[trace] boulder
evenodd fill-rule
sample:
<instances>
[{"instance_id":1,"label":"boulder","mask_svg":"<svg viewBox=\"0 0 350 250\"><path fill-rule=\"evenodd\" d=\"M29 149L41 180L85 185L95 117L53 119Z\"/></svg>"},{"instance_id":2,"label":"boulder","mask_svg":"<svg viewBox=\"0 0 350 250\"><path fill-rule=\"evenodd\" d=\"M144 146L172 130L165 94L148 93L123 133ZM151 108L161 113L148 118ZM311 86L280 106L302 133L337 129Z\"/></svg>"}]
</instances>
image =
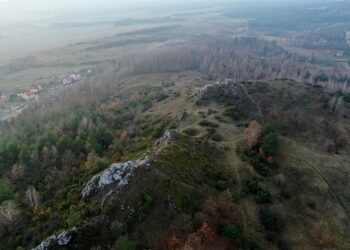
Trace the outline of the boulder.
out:
<instances>
[{"instance_id":1,"label":"boulder","mask_svg":"<svg viewBox=\"0 0 350 250\"><path fill-rule=\"evenodd\" d=\"M150 161L148 157L145 157L140 159L123 163L114 163L107 169L103 171L99 174L94 176L88 183L86 183L82 191L82 196L83 198L87 197L96 192L103 189L107 186L113 184L117 184L117 187L121 187L129 184L135 170L139 167L148 165Z\"/></svg>"},{"instance_id":2,"label":"boulder","mask_svg":"<svg viewBox=\"0 0 350 250\"><path fill-rule=\"evenodd\" d=\"M62 232L61 234L55 235L50 236L48 239L42 242L36 247L30 250L47 250L55 246L64 246L68 245L72 238L74 234L75 233L79 230L78 229L77 227L73 227L73 228L67 231Z\"/></svg>"}]
</instances>

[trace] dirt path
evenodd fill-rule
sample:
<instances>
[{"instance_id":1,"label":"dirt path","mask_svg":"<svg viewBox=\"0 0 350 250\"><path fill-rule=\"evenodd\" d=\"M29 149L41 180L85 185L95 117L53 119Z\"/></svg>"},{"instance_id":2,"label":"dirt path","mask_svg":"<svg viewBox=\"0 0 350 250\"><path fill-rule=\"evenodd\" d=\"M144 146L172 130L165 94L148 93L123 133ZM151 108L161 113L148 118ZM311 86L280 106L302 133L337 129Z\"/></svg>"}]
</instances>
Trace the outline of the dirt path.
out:
<instances>
[{"instance_id":1,"label":"dirt path","mask_svg":"<svg viewBox=\"0 0 350 250\"><path fill-rule=\"evenodd\" d=\"M246 88L243 84L239 83L240 87L241 86L245 93L248 98L256 107L259 117L260 121L263 122L262 112L261 111L260 105L250 96Z\"/></svg>"},{"instance_id":2,"label":"dirt path","mask_svg":"<svg viewBox=\"0 0 350 250\"><path fill-rule=\"evenodd\" d=\"M239 170L243 163L242 162L235 151L236 144L233 140L230 144L229 142L229 146L231 150L228 152L226 157L228 162L229 162L232 169L235 175L237 182L238 190L236 191L240 194L242 191L242 180L240 175ZM244 228L246 228L248 227L248 223L246 218L249 218L248 211L247 213L246 205L242 202L241 201L240 206L245 214L246 215L242 216L242 220Z\"/></svg>"},{"instance_id":3,"label":"dirt path","mask_svg":"<svg viewBox=\"0 0 350 250\"><path fill-rule=\"evenodd\" d=\"M178 184L189 189L190 189L194 190L199 191L199 188L198 188L194 186L184 182L178 179L173 176L171 176L168 174L155 167L152 167L152 171L153 170L158 174L164 177L164 178L168 178L173 181L174 181Z\"/></svg>"},{"instance_id":4,"label":"dirt path","mask_svg":"<svg viewBox=\"0 0 350 250\"><path fill-rule=\"evenodd\" d=\"M306 161L303 163L308 166L311 169L325 182L328 187L329 193L333 198L337 200L339 204L343 209L344 213L346 216L349 223L350 223L350 211L348 207L344 204L342 197L335 192L332 186L330 181L328 180L327 176L322 173L319 169L310 163ZM297 153L300 158L301 159L305 159L305 157L303 154L299 153Z\"/></svg>"}]
</instances>

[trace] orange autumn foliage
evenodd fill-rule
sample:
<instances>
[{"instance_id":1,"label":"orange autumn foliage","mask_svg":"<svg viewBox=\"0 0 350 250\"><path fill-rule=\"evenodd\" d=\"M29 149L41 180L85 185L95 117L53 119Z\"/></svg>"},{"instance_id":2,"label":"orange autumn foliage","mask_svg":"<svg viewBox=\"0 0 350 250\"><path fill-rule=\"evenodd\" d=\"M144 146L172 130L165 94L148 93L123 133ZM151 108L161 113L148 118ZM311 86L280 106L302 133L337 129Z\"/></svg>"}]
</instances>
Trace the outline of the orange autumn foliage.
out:
<instances>
[{"instance_id":1,"label":"orange autumn foliage","mask_svg":"<svg viewBox=\"0 0 350 250\"><path fill-rule=\"evenodd\" d=\"M262 134L262 126L256 121L254 120L250 122L248 127L244 130L244 135L241 141L240 142L240 148L244 149L245 150L251 149L256 146Z\"/></svg>"},{"instance_id":2,"label":"orange autumn foliage","mask_svg":"<svg viewBox=\"0 0 350 250\"><path fill-rule=\"evenodd\" d=\"M314 225L313 226L309 231L309 235L312 241L316 244L321 248L332 248L336 247L335 240L331 232L331 231L326 223L318 223Z\"/></svg>"}]
</instances>

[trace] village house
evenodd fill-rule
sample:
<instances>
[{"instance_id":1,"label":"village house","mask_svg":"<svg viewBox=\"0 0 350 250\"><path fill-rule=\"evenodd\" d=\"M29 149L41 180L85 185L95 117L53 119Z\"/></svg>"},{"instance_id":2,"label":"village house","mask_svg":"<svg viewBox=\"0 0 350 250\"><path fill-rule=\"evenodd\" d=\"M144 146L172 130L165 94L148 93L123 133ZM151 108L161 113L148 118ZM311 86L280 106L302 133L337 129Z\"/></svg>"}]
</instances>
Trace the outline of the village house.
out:
<instances>
[{"instance_id":1,"label":"village house","mask_svg":"<svg viewBox=\"0 0 350 250\"><path fill-rule=\"evenodd\" d=\"M74 73L70 74L70 75L63 78L62 83L65 84L71 84L71 83L79 81L81 77L80 74L77 74Z\"/></svg>"},{"instance_id":2,"label":"village house","mask_svg":"<svg viewBox=\"0 0 350 250\"><path fill-rule=\"evenodd\" d=\"M0 98L0 104L4 104L9 102L10 98L8 96L4 95L3 94Z\"/></svg>"},{"instance_id":3,"label":"village house","mask_svg":"<svg viewBox=\"0 0 350 250\"><path fill-rule=\"evenodd\" d=\"M43 89L41 85L36 84L32 84L30 87L29 93L30 92L32 92L37 93L41 91L43 90L41 89Z\"/></svg>"},{"instance_id":4,"label":"village house","mask_svg":"<svg viewBox=\"0 0 350 250\"><path fill-rule=\"evenodd\" d=\"M67 77L63 78L62 83L66 85L67 84L69 84L73 82L73 78L69 76L70 77Z\"/></svg>"},{"instance_id":5,"label":"village house","mask_svg":"<svg viewBox=\"0 0 350 250\"><path fill-rule=\"evenodd\" d=\"M38 100L38 96L37 96L36 92L34 92L28 91L30 92L21 93L17 95L19 96L26 100L34 100L32 99Z\"/></svg>"}]
</instances>

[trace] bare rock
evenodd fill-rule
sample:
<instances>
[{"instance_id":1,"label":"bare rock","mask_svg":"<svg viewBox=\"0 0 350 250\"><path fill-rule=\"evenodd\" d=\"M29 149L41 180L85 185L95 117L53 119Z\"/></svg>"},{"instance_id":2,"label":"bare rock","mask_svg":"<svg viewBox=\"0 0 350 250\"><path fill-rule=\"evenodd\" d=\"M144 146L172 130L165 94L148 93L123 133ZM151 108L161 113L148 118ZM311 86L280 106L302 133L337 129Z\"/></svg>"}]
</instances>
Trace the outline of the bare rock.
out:
<instances>
[{"instance_id":1,"label":"bare rock","mask_svg":"<svg viewBox=\"0 0 350 250\"><path fill-rule=\"evenodd\" d=\"M107 186L113 184L117 184L118 188L123 186L128 185L135 170L139 167L148 165L150 161L148 157L147 157L136 160L123 163L113 163L110 167L99 174L94 176L84 187L82 191L82 197L84 198L89 196L99 190L103 190Z\"/></svg>"},{"instance_id":2,"label":"bare rock","mask_svg":"<svg viewBox=\"0 0 350 250\"><path fill-rule=\"evenodd\" d=\"M74 227L68 231L65 231L60 234L51 236L46 240L42 242L36 247L30 250L47 250L55 246L67 246L73 237L74 233L75 233L79 230L78 229L77 227Z\"/></svg>"}]
</instances>

